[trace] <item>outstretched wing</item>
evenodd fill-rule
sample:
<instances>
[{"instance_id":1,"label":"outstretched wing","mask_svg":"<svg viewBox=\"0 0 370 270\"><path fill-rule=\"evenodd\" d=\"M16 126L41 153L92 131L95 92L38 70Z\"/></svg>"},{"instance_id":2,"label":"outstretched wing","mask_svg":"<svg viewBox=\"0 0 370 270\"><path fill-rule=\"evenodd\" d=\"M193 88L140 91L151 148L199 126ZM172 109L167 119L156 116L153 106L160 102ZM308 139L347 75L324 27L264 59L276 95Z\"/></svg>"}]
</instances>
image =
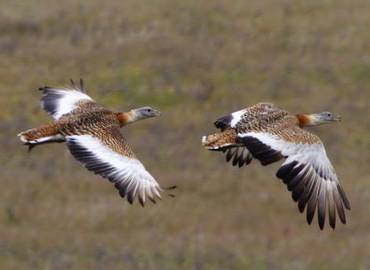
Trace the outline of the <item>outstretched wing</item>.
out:
<instances>
[{"instance_id":1,"label":"outstretched wing","mask_svg":"<svg viewBox=\"0 0 370 270\"><path fill-rule=\"evenodd\" d=\"M84 165L87 169L108 179L112 182L119 191L119 193L122 197L126 197L131 204L137 196L140 203L143 205L148 197L154 203L156 198L161 198L160 193L162 190L156 181L149 172L145 169L143 165L135 156L127 144L124 138L117 127L111 127L110 129L102 130L96 130L90 134L66 136L67 146L74 157Z\"/></svg>"},{"instance_id":2,"label":"outstretched wing","mask_svg":"<svg viewBox=\"0 0 370 270\"><path fill-rule=\"evenodd\" d=\"M55 121L66 115L76 113L88 112L93 111L102 110L105 108L95 103L95 101L84 92L82 79L80 87L75 85L72 80L72 86L69 88L51 87L47 86L39 88L43 93L41 100L41 106L48 114L52 116Z\"/></svg>"},{"instance_id":3,"label":"outstretched wing","mask_svg":"<svg viewBox=\"0 0 370 270\"><path fill-rule=\"evenodd\" d=\"M320 139L316 136L296 126L292 126L275 133L265 132L247 131L244 133L239 133L237 141L244 144L256 159L260 160L263 166L284 158L287 158L276 174L287 186L288 190L292 192L292 197L294 201L298 202L298 208L302 213L307 205L307 223L311 223L317 207L319 227L323 229L327 211L329 215L329 225L335 229L336 217L337 212L342 223L346 223L344 207L349 210L350 204L338 180L334 170L328 158L324 147Z\"/></svg>"}]
</instances>

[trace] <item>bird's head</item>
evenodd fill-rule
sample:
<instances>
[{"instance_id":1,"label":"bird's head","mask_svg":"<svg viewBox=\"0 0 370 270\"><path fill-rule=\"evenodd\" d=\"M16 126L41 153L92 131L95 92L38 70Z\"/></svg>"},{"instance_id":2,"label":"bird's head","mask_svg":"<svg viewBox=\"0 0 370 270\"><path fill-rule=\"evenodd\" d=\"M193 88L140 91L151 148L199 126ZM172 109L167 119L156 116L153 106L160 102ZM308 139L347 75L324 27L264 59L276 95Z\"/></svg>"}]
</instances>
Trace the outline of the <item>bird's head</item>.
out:
<instances>
[{"instance_id":1,"label":"bird's head","mask_svg":"<svg viewBox=\"0 0 370 270\"><path fill-rule=\"evenodd\" d=\"M332 112L320 112L322 113L307 114L303 114L297 115L298 118L301 126L313 126L325 124L327 123L341 121L341 117L339 115L331 113Z\"/></svg>"},{"instance_id":2,"label":"bird's head","mask_svg":"<svg viewBox=\"0 0 370 270\"><path fill-rule=\"evenodd\" d=\"M313 120L313 122L317 125L324 124L326 123L340 121L341 119L342 118L338 115L334 114L330 112L320 112L322 113L312 114L311 116Z\"/></svg>"},{"instance_id":3,"label":"bird's head","mask_svg":"<svg viewBox=\"0 0 370 270\"><path fill-rule=\"evenodd\" d=\"M135 109L132 110L132 111L134 115L135 120L139 120L149 118L160 116L160 111L155 109L148 106L147 106Z\"/></svg>"}]
</instances>

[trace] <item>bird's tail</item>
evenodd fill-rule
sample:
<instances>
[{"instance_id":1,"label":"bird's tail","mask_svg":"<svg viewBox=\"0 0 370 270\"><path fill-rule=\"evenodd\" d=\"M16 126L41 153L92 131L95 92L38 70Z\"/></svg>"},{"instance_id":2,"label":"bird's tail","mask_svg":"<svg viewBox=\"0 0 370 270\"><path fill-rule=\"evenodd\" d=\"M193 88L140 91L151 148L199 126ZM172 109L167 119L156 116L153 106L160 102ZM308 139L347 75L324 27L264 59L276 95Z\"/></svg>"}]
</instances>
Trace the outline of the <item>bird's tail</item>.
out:
<instances>
[{"instance_id":1,"label":"bird's tail","mask_svg":"<svg viewBox=\"0 0 370 270\"><path fill-rule=\"evenodd\" d=\"M65 140L64 136L62 136L59 132L59 125L57 124L48 124L50 125L46 125L39 127L27 130L20 133L17 135L21 138L20 139L24 144L29 146L29 151L34 147L37 145L48 143L59 142L64 142Z\"/></svg>"},{"instance_id":2,"label":"bird's tail","mask_svg":"<svg viewBox=\"0 0 370 270\"><path fill-rule=\"evenodd\" d=\"M202 137L202 144L206 149L210 150L219 151L223 151L228 148L233 147L238 145L236 142L236 133L234 129L228 129L224 131L217 133Z\"/></svg>"}]
</instances>

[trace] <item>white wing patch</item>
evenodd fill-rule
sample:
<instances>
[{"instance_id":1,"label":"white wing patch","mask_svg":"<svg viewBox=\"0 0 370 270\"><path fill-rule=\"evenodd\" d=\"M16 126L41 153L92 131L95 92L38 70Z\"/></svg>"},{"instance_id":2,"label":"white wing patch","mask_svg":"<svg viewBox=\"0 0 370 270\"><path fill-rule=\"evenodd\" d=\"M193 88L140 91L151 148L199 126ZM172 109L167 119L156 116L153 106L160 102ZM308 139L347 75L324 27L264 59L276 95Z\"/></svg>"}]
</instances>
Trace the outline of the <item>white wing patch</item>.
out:
<instances>
[{"instance_id":1,"label":"white wing patch","mask_svg":"<svg viewBox=\"0 0 370 270\"><path fill-rule=\"evenodd\" d=\"M293 161L293 160L297 160L304 163L308 163L322 172L326 175L330 176L330 179L337 180L337 177L331 164L327 157L325 149L323 145L316 143L312 144L304 143L296 143L288 142L278 137L278 136L266 133L252 132L248 132L248 133L237 135L241 138L251 136L259 140L264 144L269 146L275 150L280 151L282 155L288 157L283 164L284 165Z\"/></svg>"},{"instance_id":2,"label":"white wing patch","mask_svg":"<svg viewBox=\"0 0 370 270\"><path fill-rule=\"evenodd\" d=\"M94 102L92 98L82 92L77 90L71 89L55 88L45 87L41 89L43 90L43 95L41 99L41 107L50 115L56 120L57 120L62 116L69 113L77 108L77 104L81 101L90 101Z\"/></svg>"},{"instance_id":3,"label":"white wing patch","mask_svg":"<svg viewBox=\"0 0 370 270\"><path fill-rule=\"evenodd\" d=\"M103 143L96 137L89 135L75 135L66 137L68 147L75 158L85 165L87 169L108 179L115 184L115 187L119 190L121 197L126 197L131 204L137 195L142 206L145 202L147 196L153 202L155 197L160 198L159 192L161 189L156 181L144 167L140 161L134 158L130 158L117 153Z\"/></svg>"},{"instance_id":4,"label":"white wing patch","mask_svg":"<svg viewBox=\"0 0 370 270\"><path fill-rule=\"evenodd\" d=\"M232 119L230 123L230 127L235 128L235 127L239 121L240 121L242 117L246 112L248 110L244 109L242 110L240 110L235 112L230 115L232 115Z\"/></svg>"},{"instance_id":5,"label":"white wing patch","mask_svg":"<svg viewBox=\"0 0 370 270\"><path fill-rule=\"evenodd\" d=\"M281 152L284 156L288 156L300 152L307 152L323 151L326 159L326 153L324 148L322 144L312 144L298 143L294 143L288 142L275 135L267 133L257 132L247 132L249 133L238 134L238 138L244 138L250 136L255 138L276 150Z\"/></svg>"}]
</instances>

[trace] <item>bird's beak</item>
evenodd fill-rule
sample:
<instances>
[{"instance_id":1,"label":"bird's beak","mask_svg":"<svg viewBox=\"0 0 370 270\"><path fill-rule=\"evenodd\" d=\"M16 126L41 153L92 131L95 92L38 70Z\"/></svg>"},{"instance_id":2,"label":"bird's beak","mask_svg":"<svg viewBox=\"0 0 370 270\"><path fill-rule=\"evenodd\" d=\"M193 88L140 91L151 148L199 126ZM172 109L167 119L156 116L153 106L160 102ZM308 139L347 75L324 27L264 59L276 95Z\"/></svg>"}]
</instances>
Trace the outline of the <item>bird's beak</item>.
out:
<instances>
[{"instance_id":1,"label":"bird's beak","mask_svg":"<svg viewBox=\"0 0 370 270\"><path fill-rule=\"evenodd\" d=\"M155 117L157 117L161 115L161 112L159 110L153 109Z\"/></svg>"},{"instance_id":2,"label":"bird's beak","mask_svg":"<svg viewBox=\"0 0 370 270\"><path fill-rule=\"evenodd\" d=\"M339 115L333 115L332 120L335 121L341 121L341 116Z\"/></svg>"}]
</instances>

